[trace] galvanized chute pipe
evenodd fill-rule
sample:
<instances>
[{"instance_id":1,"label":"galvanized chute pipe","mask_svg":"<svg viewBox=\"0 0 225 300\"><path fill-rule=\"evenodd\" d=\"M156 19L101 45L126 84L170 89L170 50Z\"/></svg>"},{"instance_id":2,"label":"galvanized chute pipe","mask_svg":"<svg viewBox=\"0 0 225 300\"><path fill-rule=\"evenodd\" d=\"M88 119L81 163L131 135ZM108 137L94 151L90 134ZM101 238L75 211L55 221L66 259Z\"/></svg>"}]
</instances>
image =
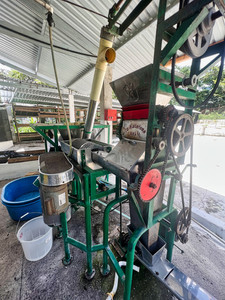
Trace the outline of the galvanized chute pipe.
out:
<instances>
[{"instance_id":1,"label":"galvanized chute pipe","mask_svg":"<svg viewBox=\"0 0 225 300\"><path fill-rule=\"evenodd\" d=\"M83 138L90 138L94 123L96 113L97 109L100 99L100 95L103 84L104 79L108 63L113 63L115 59L116 55L115 51L112 47L114 38L113 34L109 33L106 27L103 27L101 31L99 47L97 59L95 67L95 71L92 86L90 97L90 103L89 101L88 111L84 128Z\"/></svg>"}]
</instances>

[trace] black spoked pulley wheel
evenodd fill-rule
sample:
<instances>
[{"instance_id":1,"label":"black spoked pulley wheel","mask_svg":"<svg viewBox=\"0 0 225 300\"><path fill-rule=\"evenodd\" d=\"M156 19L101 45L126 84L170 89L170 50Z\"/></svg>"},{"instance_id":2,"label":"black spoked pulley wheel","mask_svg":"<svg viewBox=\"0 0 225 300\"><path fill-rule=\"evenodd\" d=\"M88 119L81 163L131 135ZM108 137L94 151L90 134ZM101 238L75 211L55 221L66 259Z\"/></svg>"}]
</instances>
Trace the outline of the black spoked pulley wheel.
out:
<instances>
[{"instance_id":1,"label":"black spoked pulley wheel","mask_svg":"<svg viewBox=\"0 0 225 300\"><path fill-rule=\"evenodd\" d=\"M188 150L192 144L193 140L194 128L194 123L192 117L188 114L183 114L174 119L169 129L168 134L168 144L170 152L175 156L180 157L184 156L184 155Z\"/></svg>"},{"instance_id":2,"label":"black spoked pulley wheel","mask_svg":"<svg viewBox=\"0 0 225 300\"><path fill-rule=\"evenodd\" d=\"M216 20L213 20L212 16L215 11L214 4L213 2L212 2L205 6L208 8L209 12L207 16L201 23L192 33L188 38L182 47L181 50L192 58L197 58L201 56L205 53L208 48L210 44L213 28L215 21ZM194 0L185 0L181 5L184 7L193 1Z\"/></svg>"},{"instance_id":3,"label":"black spoked pulley wheel","mask_svg":"<svg viewBox=\"0 0 225 300\"><path fill-rule=\"evenodd\" d=\"M209 10L208 16L204 20L190 36L181 48L180 50L187 54L193 58L201 57L205 53L209 46L213 27L214 23L212 15L213 15L215 11L214 6L214 0L206 6ZM171 81L171 85L174 97L179 104L184 107L188 109L193 109L203 107L206 105L213 96L219 85L222 76L224 64L225 52L225 40L219 54L218 52L218 58L220 55L220 66L216 82L214 86L207 96L203 102L199 104L194 106L186 104L178 95L177 90L178 85L175 81L175 71L176 53L172 58ZM193 86L197 84L198 80L198 76L194 75L190 78L186 79L187 84L185 84L186 86L191 85ZM182 8L194 0L180 0L180 8ZM184 81L179 84L183 85Z\"/></svg>"},{"instance_id":4,"label":"black spoked pulley wheel","mask_svg":"<svg viewBox=\"0 0 225 300\"><path fill-rule=\"evenodd\" d=\"M191 222L190 218L189 217L190 209L187 207L186 207L182 209L178 215L176 221L175 228L176 234L176 238L175 236L176 241L180 240L181 242L181 243L185 244L188 240L188 230L190 226Z\"/></svg>"}]
</instances>

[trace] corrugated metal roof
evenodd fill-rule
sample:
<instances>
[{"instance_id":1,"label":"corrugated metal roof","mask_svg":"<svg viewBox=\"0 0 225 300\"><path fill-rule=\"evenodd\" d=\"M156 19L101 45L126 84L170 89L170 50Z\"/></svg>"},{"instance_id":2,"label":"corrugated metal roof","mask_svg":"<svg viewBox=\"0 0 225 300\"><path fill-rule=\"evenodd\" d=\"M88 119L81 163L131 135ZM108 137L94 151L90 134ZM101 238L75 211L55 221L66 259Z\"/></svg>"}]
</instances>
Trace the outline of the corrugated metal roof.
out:
<instances>
[{"instance_id":1,"label":"corrugated metal roof","mask_svg":"<svg viewBox=\"0 0 225 300\"><path fill-rule=\"evenodd\" d=\"M135 21L131 24L122 37L116 38L114 46L117 51L117 59L113 66L113 79L116 79L127 74L152 62L153 58L155 37L156 22L155 21L158 10L159 0L154 0ZM100 30L102 26L107 24L107 20L99 16L60 0L51 0L51 3L54 8L54 14L55 26L53 29L53 36L54 42L58 42L66 45L73 46L78 51L96 55L98 48ZM49 49L38 46L30 42L20 40L10 36L0 33L0 62L8 65L26 73L54 84L55 82L50 53ZM28 30L33 33L40 34L48 38L48 29L46 25L46 10L33 0L1 0L0 21L5 21ZM61 86L68 87L80 93L89 94L93 75L93 67L96 59L79 56L74 56L57 52L55 54L59 78ZM75 3L100 13L107 17L109 8L111 8L115 1L111 0L98 0L94 1L82 0L77 0ZM212 38L212 42L223 40L225 34L224 23L224 19L220 18L215 25ZM138 0L133 0L119 20L120 23L126 18L139 2ZM168 0L168 17L178 10L177 0Z\"/></svg>"},{"instance_id":2,"label":"corrugated metal roof","mask_svg":"<svg viewBox=\"0 0 225 300\"><path fill-rule=\"evenodd\" d=\"M13 103L43 104L50 105L61 105L57 90L56 88L42 85L27 81L23 81L3 76L0 76L0 95L4 102ZM89 96L87 95L77 93L73 92L74 98L75 107L87 108L89 101ZM62 97L65 105L68 105L68 96L70 92L68 89L62 89L61 94L62 92ZM120 109L121 105L119 104L118 100L113 99L112 105L114 109Z\"/></svg>"}]
</instances>

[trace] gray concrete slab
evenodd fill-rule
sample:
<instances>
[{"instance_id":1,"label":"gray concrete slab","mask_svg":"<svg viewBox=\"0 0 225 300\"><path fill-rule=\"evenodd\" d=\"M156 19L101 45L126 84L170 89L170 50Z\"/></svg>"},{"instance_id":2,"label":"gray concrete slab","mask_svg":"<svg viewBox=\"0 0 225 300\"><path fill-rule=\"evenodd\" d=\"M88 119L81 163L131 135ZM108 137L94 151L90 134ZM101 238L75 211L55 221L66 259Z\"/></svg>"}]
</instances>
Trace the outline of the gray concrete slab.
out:
<instances>
[{"instance_id":1,"label":"gray concrete slab","mask_svg":"<svg viewBox=\"0 0 225 300\"><path fill-rule=\"evenodd\" d=\"M207 228L218 236L225 241L225 222L199 209L195 207L193 207L192 210L192 218L193 218L198 222Z\"/></svg>"},{"instance_id":2,"label":"gray concrete slab","mask_svg":"<svg viewBox=\"0 0 225 300\"><path fill-rule=\"evenodd\" d=\"M35 161L31 161L18 163L8 164L9 163L4 164L0 164L0 181L3 180L12 179L22 177L26 175L26 174L30 172L34 172L38 171L38 162L37 160Z\"/></svg>"},{"instance_id":3,"label":"gray concrete slab","mask_svg":"<svg viewBox=\"0 0 225 300\"><path fill-rule=\"evenodd\" d=\"M36 150L45 149L45 145L44 142L30 141L22 141L24 142L14 144L14 145L7 149L7 150L19 152L23 151L27 151Z\"/></svg>"}]
</instances>

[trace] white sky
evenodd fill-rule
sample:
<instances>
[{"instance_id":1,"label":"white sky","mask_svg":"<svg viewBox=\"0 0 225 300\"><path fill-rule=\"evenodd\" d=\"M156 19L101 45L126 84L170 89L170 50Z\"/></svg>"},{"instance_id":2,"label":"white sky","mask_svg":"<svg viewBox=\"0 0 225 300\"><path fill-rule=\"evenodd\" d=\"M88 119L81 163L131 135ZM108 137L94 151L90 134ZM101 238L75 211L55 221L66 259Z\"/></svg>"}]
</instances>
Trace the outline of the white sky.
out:
<instances>
[{"instance_id":1,"label":"white sky","mask_svg":"<svg viewBox=\"0 0 225 300\"><path fill-rule=\"evenodd\" d=\"M12 69L2 64L0 64L0 69L7 70L7 71Z\"/></svg>"}]
</instances>

